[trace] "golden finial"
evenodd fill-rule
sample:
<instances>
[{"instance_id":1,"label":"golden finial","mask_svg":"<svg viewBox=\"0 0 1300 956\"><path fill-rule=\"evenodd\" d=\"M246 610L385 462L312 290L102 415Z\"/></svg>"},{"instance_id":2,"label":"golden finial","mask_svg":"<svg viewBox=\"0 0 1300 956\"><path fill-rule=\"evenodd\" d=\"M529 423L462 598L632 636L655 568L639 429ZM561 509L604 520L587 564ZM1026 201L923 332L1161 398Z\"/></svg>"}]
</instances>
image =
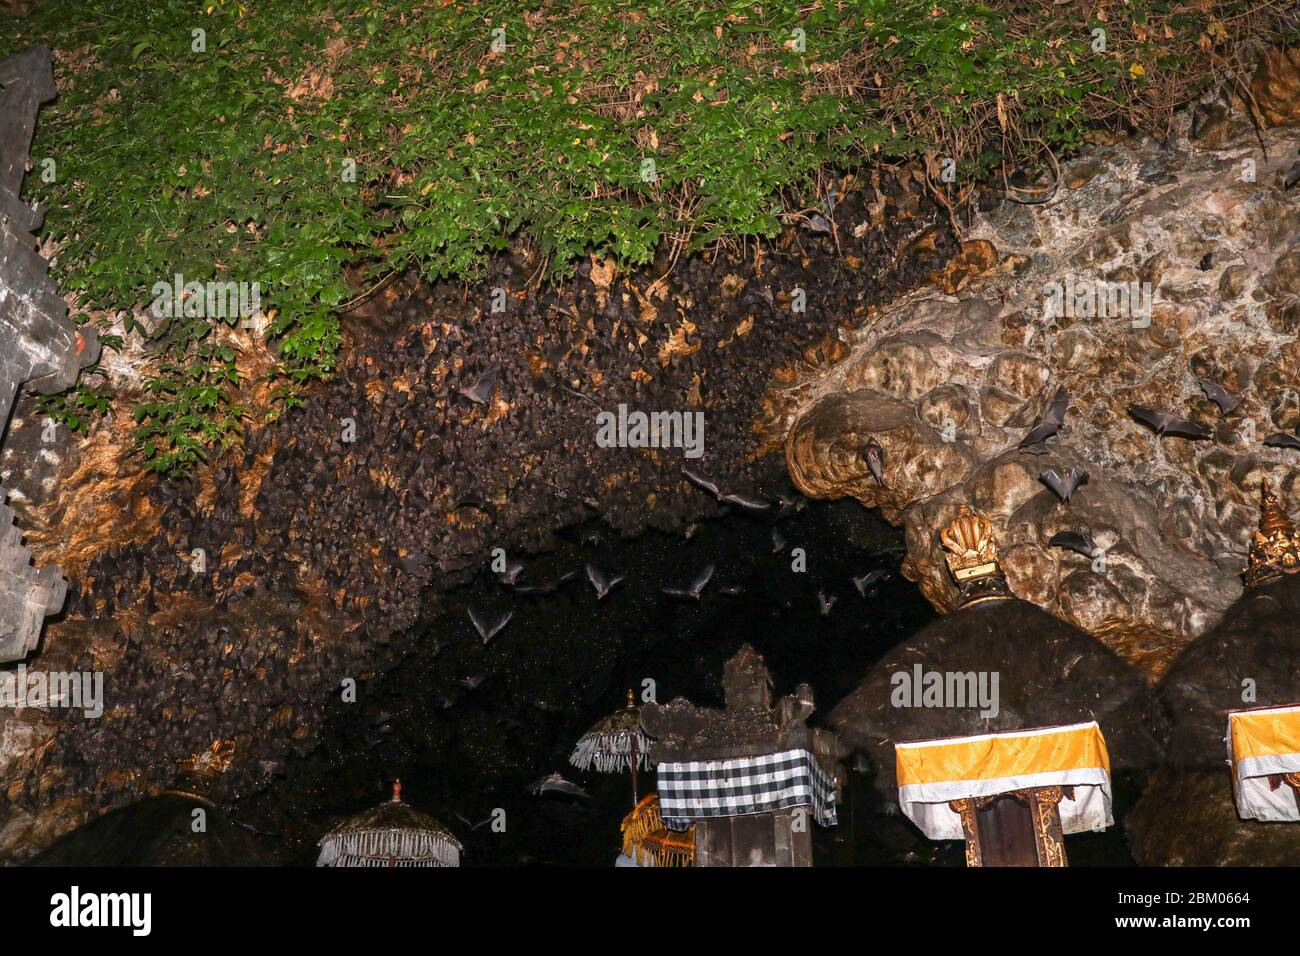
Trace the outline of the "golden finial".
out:
<instances>
[{"instance_id":1,"label":"golden finial","mask_svg":"<svg viewBox=\"0 0 1300 956\"><path fill-rule=\"evenodd\" d=\"M402 787L400 778L396 778L392 786L392 793L391 802L396 803L401 802L401 795Z\"/></svg>"},{"instance_id":2,"label":"golden finial","mask_svg":"<svg viewBox=\"0 0 1300 956\"><path fill-rule=\"evenodd\" d=\"M959 588L958 607L964 607L990 600L1009 599L1013 597L1007 587L999 561L997 543L993 536L992 524L988 518L963 504L954 520L941 530L939 535L949 569Z\"/></svg>"},{"instance_id":3,"label":"golden finial","mask_svg":"<svg viewBox=\"0 0 1300 956\"><path fill-rule=\"evenodd\" d=\"M1000 573L997 544L993 537L991 523L987 517L972 510L963 503L956 518L940 532L940 540L946 552L945 558L954 579L960 584L972 579Z\"/></svg>"},{"instance_id":4,"label":"golden finial","mask_svg":"<svg viewBox=\"0 0 1300 956\"><path fill-rule=\"evenodd\" d=\"M204 777L218 777L226 772L233 760L235 749L235 741L218 739L213 741L208 749L180 761L180 767L183 772Z\"/></svg>"},{"instance_id":5,"label":"golden finial","mask_svg":"<svg viewBox=\"0 0 1300 956\"><path fill-rule=\"evenodd\" d=\"M1266 479L1261 482L1261 513L1259 527L1254 533L1248 552L1248 565L1244 572L1246 588L1251 588L1276 578L1285 573L1292 573L1300 569L1300 536L1277 495L1273 493Z\"/></svg>"},{"instance_id":6,"label":"golden finial","mask_svg":"<svg viewBox=\"0 0 1300 956\"><path fill-rule=\"evenodd\" d=\"M635 708L635 704L634 693L632 689L628 689L627 694L627 708L630 710Z\"/></svg>"}]
</instances>

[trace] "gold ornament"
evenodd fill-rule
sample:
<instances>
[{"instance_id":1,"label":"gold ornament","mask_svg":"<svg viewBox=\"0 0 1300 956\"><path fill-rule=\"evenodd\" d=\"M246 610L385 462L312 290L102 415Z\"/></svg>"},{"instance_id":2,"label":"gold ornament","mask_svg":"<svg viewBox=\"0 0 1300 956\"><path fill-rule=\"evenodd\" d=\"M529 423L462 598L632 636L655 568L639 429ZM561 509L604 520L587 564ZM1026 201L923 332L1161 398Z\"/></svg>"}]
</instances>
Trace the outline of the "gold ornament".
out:
<instances>
[{"instance_id":1,"label":"gold ornament","mask_svg":"<svg viewBox=\"0 0 1300 956\"><path fill-rule=\"evenodd\" d=\"M1279 499L1272 491L1266 480L1261 483L1261 514L1259 528L1254 534L1248 551L1248 564L1244 572L1246 588L1252 588L1279 577L1284 573L1293 573L1300 569L1300 536Z\"/></svg>"},{"instance_id":2,"label":"gold ornament","mask_svg":"<svg viewBox=\"0 0 1300 956\"><path fill-rule=\"evenodd\" d=\"M1000 572L997 546L992 534L992 526L988 518L971 510L967 505L963 504L956 518L940 532L940 540L946 552L945 558L953 577L959 584L975 578L986 577Z\"/></svg>"},{"instance_id":3,"label":"gold ornament","mask_svg":"<svg viewBox=\"0 0 1300 956\"><path fill-rule=\"evenodd\" d=\"M235 750L235 742L231 740L218 740L213 741L208 750L193 755L180 761L180 768L183 772L203 777L215 778L224 774L232 762Z\"/></svg>"}]
</instances>

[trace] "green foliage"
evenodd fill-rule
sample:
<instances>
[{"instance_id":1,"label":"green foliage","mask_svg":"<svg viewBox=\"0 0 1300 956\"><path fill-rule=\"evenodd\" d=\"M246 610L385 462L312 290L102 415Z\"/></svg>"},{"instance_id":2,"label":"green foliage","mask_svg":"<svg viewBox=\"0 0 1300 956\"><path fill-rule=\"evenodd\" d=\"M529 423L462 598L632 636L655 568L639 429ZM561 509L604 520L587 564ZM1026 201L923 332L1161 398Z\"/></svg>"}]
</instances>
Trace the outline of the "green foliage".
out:
<instances>
[{"instance_id":1,"label":"green foliage","mask_svg":"<svg viewBox=\"0 0 1300 956\"><path fill-rule=\"evenodd\" d=\"M61 99L43 112L32 158L55 157L60 175L52 185L30 176L30 193L50 206L46 231L60 241L57 281L87 309L116 315L151 302L153 285L180 272L186 280L258 282L275 316L268 332L284 397L333 369L339 342L339 306L356 295L345 270L360 266L368 281L414 266L428 277L480 277L488 256L515 238L532 243L558 277L589 251L630 265L649 263L667 236L696 249L728 236L771 236L781 227L782 196L807 195L825 168L951 155L967 181L999 162L1031 159L1043 144L1068 149L1098 119L1151 119L1206 78L1205 36L1220 44L1215 25L1254 30L1251 0L1206 3L1196 10L1162 0L1112 2L1111 23L1078 21L1073 5L990 1L872 0L830 4L728 0L594 0L521 9L517 3L329 2L314 0L191 3L178 0L47 0L29 17L0 24L4 52L42 41L58 50ZM179 317L126 326L157 358L159 371L134 414L145 459L161 472L183 469L237 440L243 416L234 354L218 331L223 318ZM65 399L60 415L77 428L107 400L82 388ZM1091 50L1089 29L1108 30L1107 51ZM492 52L494 27L504 28L505 51ZM195 29L206 31L206 51L193 51Z\"/></svg>"}]
</instances>

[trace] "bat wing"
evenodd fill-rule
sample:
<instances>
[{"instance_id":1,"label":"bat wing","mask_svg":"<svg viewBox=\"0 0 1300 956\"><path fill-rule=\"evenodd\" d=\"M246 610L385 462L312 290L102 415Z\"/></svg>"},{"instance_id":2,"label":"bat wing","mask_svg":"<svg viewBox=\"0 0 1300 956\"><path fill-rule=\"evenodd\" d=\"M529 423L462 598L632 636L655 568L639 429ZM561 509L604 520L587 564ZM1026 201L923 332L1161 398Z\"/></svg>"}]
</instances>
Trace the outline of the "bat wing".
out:
<instances>
[{"instance_id":1,"label":"bat wing","mask_svg":"<svg viewBox=\"0 0 1300 956\"><path fill-rule=\"evenodd\" d=\"M694 595L698 596L704 589L710 581L715 569L714 564L707 564L696 577L692 583L691 590Z\"/></svg>"},{"instance_id":2,"label":"bat wing","mask_svg":"<svg viewBox=\"0 0 1300 956\"><path fill-rule=\"evenodd\" d=\"M1064 423L1068 408L1069 400L1069 392L1063 387L1059 387L1040 423L1045 426L1050 425L1057 431Z\"/></svg>"},{"instance_id":3,"label":"bat wing","mask_svg":"<svg viewBox=\"0 0 1300 956\"><path fill-rule=\"evenodd\" d=\"M1231 413L1240 404L1241 398L1233 395L1217 383L1203 378L1198 378L1198 384L1207 399L1214 402L1218 407L1221 413L1225 415Z\"/></svg>"},{"instance_id":4,"label":"bat wing","mask_svg":"<svg viewBox=\"0 0 1300 956\"><path fill-rule=\"evenodd\" d=\"M715 498L721 498L721 493L717 485L713 482L695 473L688 469L683 469L683 474L691 483L715 496Z\"/></svg>"},{"instance_id":5,"label":"bat wing","mask_svg":"<svg viewBox=\"0 0 1300 956\"><path fill-rule=\"evenodd\" d=\"M1089 533L1072 531L1062 531L1052 536L1048 543L1051 547L1061 548L1073 551L1091 559L1095 550L1093 539Z\"/></svg>"},{"instance_id":6,"label":"bat wing","mask_svg":"<svg viewBox=\"0 0 1300 956\"><path fill-rule=\"evenodd\" d=\"M489 639L487 622L472 608L467 608L468 616L481 639L486 642Z\"/></svg>"},{"instance_id":7,"label":"bat wing","mask_svg":"<svg viewBox=\"0 0 1300 956\"><path fill-rule=\"evenodd\" d=\"M1212 430L1204 424L1183 418L1175 418L1171 416L1171 422L1165 427L1166 434L1192 439L1206 439L1212 437Z\"/></svg>"},{"instance_id":8,"label":"bat wing","mask_svg":"<svg viewBox=\"0 0 1300 956\"><path fill-rule=\"evenodd\" d=\"M1267 446L1296 449L1300 449L1300 439L1295 436L1288 433L1278 432L1267 436L1262 442Z\"/></svg>"},{"instance_id":9,"label":"bat wing","mask_svg":"<svg viewBox=\"0 0 1300 956\"><path fill-rule=\"evenodd\" d=\"M761 511L767 510L771 507L770 503L760 498L739 494L728 494L723 496L720 500L725 503L738 505L748 510Z\"/></svg>"},{"instance_id":10,"label":"bat wing","mask_svg":"<svg viewBox=\"0 0 1300 956\"><path fill-rule=\"evenodd\" d=\"M1063 500L1068 499L1069 491L1064 480L1054 469L1049 469L1039 474L1039 480L1049 488L1060 498Z\"/></svg>"},{"instance_id":11,"label":"bat wing","mask_svg":"<svg viewBox=\"0 0 1300 956\"><path fill-rule=\"evenodd\" d=\"M1132 404L1128 406L1128 411L1131 417L1155 431L1163 432L1175 418L1168 413L1144 406Z\"/></svg>"},{"instance_id":12,"label":"bat wing","mask_svg":"<svg viewBox=\"0 0 1300 956\"><path fill-rule=\"evenodd\" d=\"M507 612L493 624L488 634L484 639L485 643L498 634L506 627L513 617L513 610Z\"/></svg>"}]
</instances>

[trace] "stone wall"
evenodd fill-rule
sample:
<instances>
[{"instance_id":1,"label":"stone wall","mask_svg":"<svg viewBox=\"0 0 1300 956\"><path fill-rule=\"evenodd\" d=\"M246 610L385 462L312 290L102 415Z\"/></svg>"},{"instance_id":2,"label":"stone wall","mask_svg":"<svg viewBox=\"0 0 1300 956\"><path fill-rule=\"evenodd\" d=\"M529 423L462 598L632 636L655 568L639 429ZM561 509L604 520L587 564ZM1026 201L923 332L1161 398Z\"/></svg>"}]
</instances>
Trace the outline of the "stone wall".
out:
<instances>
[{"instance_id":1,"label":"stone wall","mask_svg":"<svg viewBox=\"0 0 1300 956\"><path fill-rule=\"evenodd\" d=\"M954 594L935 533L966 502L990 515L1003 547L1007 576L1015 593L1097 637L1154 677L1162 673L1183 646L1214 624L1240 592L1247 542L1257 520L1260 480L1266 477L1294 501L1296 451L1263 442L1271 435L1300 427L1300 193L1294 185L1300 133L1291 127L1258 133L1244 117L1226 118L1222 107L1193 114L1215 122L1182 117L1171 139L1096 143L1061 171L1059 186L1046 203L1000 205L967 230L962 253L937 280L941 288L907 296L843 336L842 358L830 367L772 392L766 429L785 434L788 469L802 492L819 497L851 496L907 528L909 554L905 570L939 609L951 610ZM1150 290L1151 315L1052 314L1045 288L1073 280ZM1159 408L1202 422L1212 432L1207 439L1161 438L1130 416L1130 403ZM1070 393L1065 426L1034 455L1017 447L1060 386ZM1040 472L1078 467L1091 476L1067 506L1039 480ZM1048 544L1062 530L1089 531L1106 558L1101 564ZM1225 415L1202 393L1201 378L1242 397L1239 407ZM887 454L883 485L872 475L865 451L874 440Z\"/></svg>"},{"instance_id":2,"label":"stone wall","mask_svg":"<svg viewBox=\"0 0 1300 956\"><path fill-rule=\"evenodd\" d=\"M99 349L94 330L80 328L68 318L67 306L48 277L49 264L39 253L32 232L40 227L44 211L19 199L38 108L56 94L50 50L35 46L0 63L0 224L0 435L2 439L19 388L25 385L45 395L73 386L81 368L97 360ZM62 609L67 585L58 567L34 568L11 509L5 505L7 495L0 488L0 663L25 658L38 642L45 617Z\"/></svg>"}]
</instances>

